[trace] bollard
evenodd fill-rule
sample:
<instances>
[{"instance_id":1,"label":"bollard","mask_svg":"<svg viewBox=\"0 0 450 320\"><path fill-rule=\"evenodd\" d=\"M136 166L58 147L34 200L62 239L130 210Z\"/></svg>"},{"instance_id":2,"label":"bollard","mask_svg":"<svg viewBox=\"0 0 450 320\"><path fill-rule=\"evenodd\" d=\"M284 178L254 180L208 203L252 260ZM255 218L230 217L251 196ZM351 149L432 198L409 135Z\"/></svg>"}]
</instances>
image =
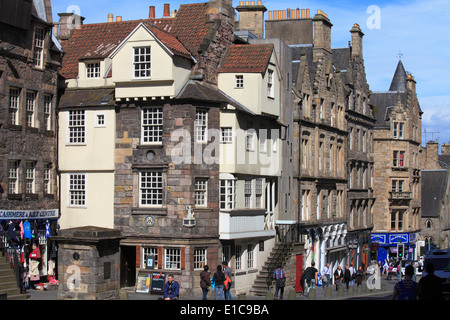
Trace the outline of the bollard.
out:
<instances>
[{"instance_id":1,"label":"bollard","mask_svg":"<svg viewBox=\"0 0 450 320\"><path fill-rule=\"evenodd\" d=\"M381 291L387 291L387 288L385 283L382 283L381 287Z\"/></svg>"},{"instance_id":2,"label":"bollard","mask_svg":"<svg viewBox=\"0 0 450 320\"><path fill-rule=\"evenodd\" d=\"M327 287L325 290L325 298L330 299L332 298L332 287Z\"/></svg>"},{"instance_id":3,"label":"bollard","mask_svg":"<svg viewBox=\"0 0 450 320\"><path fill-rule=\"evenodd\" d=\"M316 300L316 290L315 288L311 288L309 291L308 296L308 300Z\"/></svg>"}]
</instances>

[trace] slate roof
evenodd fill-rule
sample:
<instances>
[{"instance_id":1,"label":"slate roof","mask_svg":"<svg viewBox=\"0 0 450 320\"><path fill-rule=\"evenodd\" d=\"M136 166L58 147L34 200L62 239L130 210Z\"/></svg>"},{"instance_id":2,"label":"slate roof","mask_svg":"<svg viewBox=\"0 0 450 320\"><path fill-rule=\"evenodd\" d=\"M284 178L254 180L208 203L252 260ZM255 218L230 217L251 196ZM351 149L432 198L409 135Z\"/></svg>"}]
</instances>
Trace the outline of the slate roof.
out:
<instances>
[{"instance_id":1,"label":"slate roof","mask_svg":"<svg viewBox=\"0 0 450 320\"><path fill-rule=\"evenodd\" d=\"M97 88L95 89L86 89L66 90L64 94L61 96L58 108L62 109L70 107L80 107L103 106L112 106L115 104L114 95L114 88Z\"/></svg>"},{"instance_id":2,"label":"slate roof","mask_svg":"<svg viewBox=\"0 0 450 320\"><path fill-rule=\"evenodd\" d=\"M232 45L228 48L222 65L218 73L264 73L266 70L271 56L274 49L274 44L255 44L253 45Z\"/></svg>"},{"instance_id":3,"label":"slate roof","mask_svg":"<svg viewBox=\"0 0 450 320\"><path fill-rule=\"evenodd\" d=\"M446 191L448 178L447 174L447 170L422 170L422 193L421 214L422 218L435 218L439 216L440 203Z\"/></svg>"},{"instance_id":4,"label":"slate roof","mask_svg":"<svg viewBox=\"0 0 450 320\"><path fill-rule=\"evenodd\" d=\"M394 92L387 91L389 92L373 92L370 98L370 104L374 106L374 116L376 120L376 127L380 128L384 127L389 128L390 126L389 122L387 122L390 110L394 107L397 101L398 95L400 95L401 103L406 106L406 92L400 92L400 93L393 91Z\"/></svg>"},{"instance_id":5,"label":"slate roof","mask_svg":"<svg viewBox=\"0 0 450 320\"><path fill-rule=\"evenodd\" d=\"M406 81L407 75L401 60L399 60L395 73L390 86L389 91L396 91L405 92L406 90Z\"/></svg>"},{"instance_id":6,"label":"slate roof","mask_svg":"<svg viewBox=\"0 0 450 320\"><path fill-rule=\"evenodd\" d=\"M230 97L216 87L205 83L194 80L189 80L176 97L176 99L185 100L183 99L210 102L216 102L230 104L238 110L249 114L254 115L254 113L241 104Z\"/></svg>"}]
</instances>

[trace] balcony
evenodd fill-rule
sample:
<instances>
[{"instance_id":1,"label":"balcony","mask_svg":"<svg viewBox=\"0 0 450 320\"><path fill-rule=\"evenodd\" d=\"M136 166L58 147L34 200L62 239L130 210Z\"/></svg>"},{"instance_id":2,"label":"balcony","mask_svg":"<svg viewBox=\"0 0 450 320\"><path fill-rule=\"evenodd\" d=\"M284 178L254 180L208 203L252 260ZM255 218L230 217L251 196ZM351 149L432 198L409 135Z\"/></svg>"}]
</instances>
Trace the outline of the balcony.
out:
<instances>
[{"instance_id":1,"label":"balcony","mask_svg":"<svg viewBox=\"0 0 450 320\"><path fill-rule=\"evenodd\" d=\"M264 209L241 209L243 210L221 211L219 215L219 232L221 240L228 240L244 238L258 237L275 236L275 230L273 220L273 213L269 212Z\"/></svg>"}]
</instances>

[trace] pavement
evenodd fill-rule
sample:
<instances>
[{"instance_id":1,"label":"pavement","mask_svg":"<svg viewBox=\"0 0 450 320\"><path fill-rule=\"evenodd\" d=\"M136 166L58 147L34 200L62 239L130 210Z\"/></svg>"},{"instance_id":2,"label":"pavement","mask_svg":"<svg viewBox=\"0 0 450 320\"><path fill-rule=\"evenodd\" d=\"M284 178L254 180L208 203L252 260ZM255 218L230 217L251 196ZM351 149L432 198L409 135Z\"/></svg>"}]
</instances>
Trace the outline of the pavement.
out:
<instances>
[{"instance_id":1,"label":"pavement","mask_svg":"<svg viewBox=\"0 0 450 320\"><path fill-rule=\"evenodd\" d=\"M340 292L336 291L335 286L331 286L331 296L326 294L326 290L321 287L316 287L314 296L314 291L311 292L309 297L301 294L302 293L296 293L294 298L294 289L291 287L285 287L284 300L344 300L358 297L362 300L369 300L376 299L377 296L382 297L381 300L390 300L394 286L397 280L394 275L391 280L386 280L385 276L383 276L381 282L381 290L377 289L371 290L368 289L364 280L362 285L362 289L358 290L355 283L353 290L351 289L347 291L344 285L344 292ZM27 290L28 300L59 300L57 296L57 290L46 290L42 291L29 289L31 290ZM157 300L162 296L158 295L141 293L136 293L134 287L130 287L128 288L122 288L121 291L126 292L124 300ZM266 296L243 295L239 296L233 296L233 300L272 300L274 294L270 293ZM197 295L195 296L180 296L180 300L202 300L202 295ZM214 292L210 292L208 296L208 300L214 300ZM421 278L418 276L417 281Z\"/></svg>"}]
</instances>

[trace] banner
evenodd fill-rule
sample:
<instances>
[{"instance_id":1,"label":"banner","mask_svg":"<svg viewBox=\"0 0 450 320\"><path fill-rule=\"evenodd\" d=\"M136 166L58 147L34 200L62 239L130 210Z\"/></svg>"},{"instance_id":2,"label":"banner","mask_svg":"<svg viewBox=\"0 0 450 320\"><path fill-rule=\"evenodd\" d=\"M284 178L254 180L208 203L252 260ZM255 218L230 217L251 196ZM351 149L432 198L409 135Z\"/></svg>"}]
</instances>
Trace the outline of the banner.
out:
<instances>
[{"instance_id":1,"label":"banner","mask_svg":"<svg viewBox=\"0 0 450 320\"><path fill-rule=\"evenodd\" d=\"M52 209L50 210L0 210L0 220L23 220L44 219L57 219L59 214L59 209Z\"/></svg>"}]
</instances>

